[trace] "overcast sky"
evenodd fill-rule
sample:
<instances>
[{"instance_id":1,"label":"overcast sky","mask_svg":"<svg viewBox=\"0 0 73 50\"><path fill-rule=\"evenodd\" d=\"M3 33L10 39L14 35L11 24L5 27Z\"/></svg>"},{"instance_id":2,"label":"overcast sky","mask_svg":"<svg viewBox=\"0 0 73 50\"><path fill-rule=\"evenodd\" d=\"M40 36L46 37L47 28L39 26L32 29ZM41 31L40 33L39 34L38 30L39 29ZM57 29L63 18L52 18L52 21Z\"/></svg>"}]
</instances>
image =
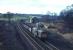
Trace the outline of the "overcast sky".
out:
<instances>
[{"instance_id":1,"label":"overcast sky","mask_svg":"<svg viewBox=\"0 0 73 50\"><path fill-rule=\"evenodd\" d=\"M28 13L37 14L44 14L48 12L46 11L54 12L58 13L65 8L67 7L65 6L71 5L73 2L73 0L0 0L0 12L3 13L7 12L10 11L8 12L19 13L26 13L30 14Z\"/></svg>"}]
</instances>

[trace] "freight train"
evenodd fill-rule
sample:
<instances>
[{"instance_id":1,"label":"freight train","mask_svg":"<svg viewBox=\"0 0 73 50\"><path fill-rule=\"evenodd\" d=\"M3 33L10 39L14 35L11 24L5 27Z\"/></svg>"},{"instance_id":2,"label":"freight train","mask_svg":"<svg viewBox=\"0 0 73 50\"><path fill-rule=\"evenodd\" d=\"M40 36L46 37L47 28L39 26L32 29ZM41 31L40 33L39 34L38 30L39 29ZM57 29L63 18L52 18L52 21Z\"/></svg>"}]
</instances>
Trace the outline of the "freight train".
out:
<instances>
[{"instance_id":1,"label":"freight train","mask_svg":"<svg viewBox=\"0 0 73 50\"><path fill-rule=\"evenodd\" d=\"M54 32L56 31L56 27L52 24L42 23L44 22L39 22L35 24L31 23L22 22L25 28L31 32L34 37L45 40L48 38L49 33Z\"/></svg>"},{"instance_id":2,"label":"freight train","mask_svg":"<svg viewBox=\"0 0 73 50\"><path fill-rule=\"evenodd\" d=\"M48 32L45 28L43 24L35 24L37 25L31 24L24 24L24 27L30 31L35 38L37 38L45 40L48 38ZM31 26L30 27L30 25L31 25ZM33 25L33 26L32 27L32 25Z\"/></svg>"}]
</instances>

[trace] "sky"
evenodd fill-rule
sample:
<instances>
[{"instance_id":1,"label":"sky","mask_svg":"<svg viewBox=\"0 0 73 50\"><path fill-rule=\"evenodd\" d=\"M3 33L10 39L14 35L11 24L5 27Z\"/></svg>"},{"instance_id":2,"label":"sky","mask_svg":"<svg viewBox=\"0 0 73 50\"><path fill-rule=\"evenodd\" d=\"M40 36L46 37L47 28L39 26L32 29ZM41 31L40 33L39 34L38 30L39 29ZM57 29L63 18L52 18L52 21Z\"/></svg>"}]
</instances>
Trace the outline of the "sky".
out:
<instances>
[{"instance_id":1,"label":"sky","mask_svg":"<svg viewBox=\"0 0 73 50\"><path fill-rule=\"evenodd\" d=\"M20 13L33 14L45 14L49 11L52 12L56 12L57 14L62 10L66 8L66 6L73 4L73 0L0 0L0 13L12 12L13 13Z\"/></svg>"}]
</instances>

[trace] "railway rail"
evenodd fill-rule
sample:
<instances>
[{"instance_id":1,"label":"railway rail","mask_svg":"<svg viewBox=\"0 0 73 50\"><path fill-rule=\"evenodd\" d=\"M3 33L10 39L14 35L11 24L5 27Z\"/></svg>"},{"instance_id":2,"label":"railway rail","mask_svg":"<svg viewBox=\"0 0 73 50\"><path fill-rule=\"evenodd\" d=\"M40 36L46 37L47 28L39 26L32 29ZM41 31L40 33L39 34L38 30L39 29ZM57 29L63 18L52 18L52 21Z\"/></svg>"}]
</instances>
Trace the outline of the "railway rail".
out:
<instances>
[{"instance_id":1,"label":"railway rail","mask_svg":"<svg viewBox=\"0 0 73 50\"><path fill-rule=\"evenodd\" d=\"M45 47L52 48L49 50L59 50L59 49L48 42L45 42L45 43L39 39L37 38L35 38L35 42L36 40L39 44L40 41L42 45L43 43L42 47L44 45ZM34 38L30 31L27 29L25 29L27 28L22 25L24 24L21 24L24 31L25 30L27 33L28 34L31 36L33 37L31 38Z\"/></svg>"}]
</instances>

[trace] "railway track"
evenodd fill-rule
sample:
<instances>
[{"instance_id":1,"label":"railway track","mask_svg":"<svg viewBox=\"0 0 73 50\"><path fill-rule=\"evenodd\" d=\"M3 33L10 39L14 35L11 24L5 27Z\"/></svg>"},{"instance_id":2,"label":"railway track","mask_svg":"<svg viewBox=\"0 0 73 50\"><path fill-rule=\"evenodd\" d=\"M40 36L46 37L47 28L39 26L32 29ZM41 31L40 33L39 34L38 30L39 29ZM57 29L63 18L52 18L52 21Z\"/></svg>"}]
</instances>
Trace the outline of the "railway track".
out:
<instances>
[{"instance_id":1,"label":"railway track","mask_svg":"<svg viewBox=\"0 0 73 50\"><path fill-rule=\"evenodd\" d=\"M46 47L51 48L50 50L60 50L48 42L45 42L45 43L40 40L41 39L35 38L35 42L37 39L38 42L42 42L40 43L42 44ZM32 32L28 32L30 31L26 29L23 25L24 24L20 24L22 25L24 30L31 36L34 38L31 33Z\"/></svg>"},{"instance_id":2,"label":"railway track","mask_svg":"<svg viewBox=\"0 0 73 50\"><path fill-rule=\"evenodd\" d=\"M22 35L25 37L30 44L31 46L32 44L33 50L53 50L50 48L46 48L46 49L42 47L40 47L42 46L38 44L33 38L29 36L27 32L23 30L21 26L18 24L17 25L17 26Z\"/></svg>"}]
</instances>

